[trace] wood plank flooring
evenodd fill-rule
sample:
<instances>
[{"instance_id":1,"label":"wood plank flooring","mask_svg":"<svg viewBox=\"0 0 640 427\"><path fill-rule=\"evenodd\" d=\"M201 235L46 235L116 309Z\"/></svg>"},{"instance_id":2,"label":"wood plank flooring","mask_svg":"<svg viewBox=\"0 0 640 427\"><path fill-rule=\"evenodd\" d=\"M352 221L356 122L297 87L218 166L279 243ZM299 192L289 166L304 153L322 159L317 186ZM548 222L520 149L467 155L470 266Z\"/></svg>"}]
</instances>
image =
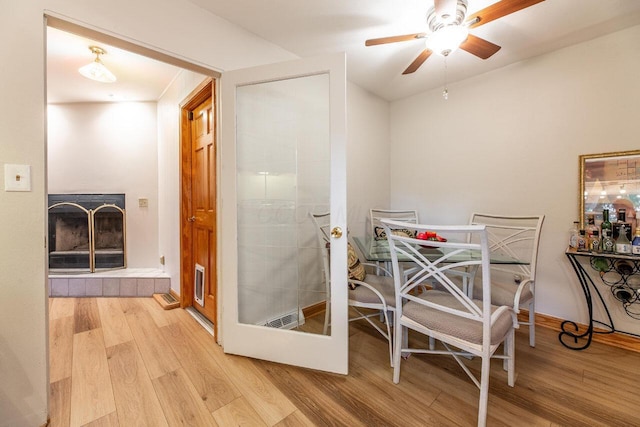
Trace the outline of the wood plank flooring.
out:
<instances>
[{"instance_id":1,"label":"wood plank flooring","mask_svg":"<svg viewBox=\"0 0 640 427\"><path fill-rule=\"evenodd\" d=\"M50 303L50 426L342 426L472 426L476 424L478 390L450 357L414 355L402 363L401 382L397 385L392 383L386 343L367 323L350 325L350 365L348 377L224 354L211 337L189 314L180 309L164 311L152 298L51 298ZM516 383L514 388L507 387L506 374L498 360L492 363L488 426L640 426L640 412L637 407L640 378L640 354L594 342L587 351L571 351L560 345L555 331L538 327L536 349L528 347L528 335L525 327L516 333ZM479 373L479 359L467 361L472 371ZM307 319L310 327L315 319Z\"/></svg>"}]
</instances>

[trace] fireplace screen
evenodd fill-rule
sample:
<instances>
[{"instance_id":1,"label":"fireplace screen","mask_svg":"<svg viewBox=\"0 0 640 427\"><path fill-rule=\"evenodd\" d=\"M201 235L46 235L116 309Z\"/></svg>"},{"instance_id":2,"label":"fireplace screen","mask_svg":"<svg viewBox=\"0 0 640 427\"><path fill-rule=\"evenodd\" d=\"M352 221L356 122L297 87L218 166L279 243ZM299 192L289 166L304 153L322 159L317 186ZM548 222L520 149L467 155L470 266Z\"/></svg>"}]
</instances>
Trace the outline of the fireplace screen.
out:
<instances>
[{"instance_id":1,"label":"fireplace screen","mask_svg":"<svg viewBox=\"0 0 640 427\"><path fill-rule=\"evenodd\" d=\"M55 271L65 270L84 271L92 271L126 267L125 221L124 194L108 195L49 195L49 269Z\"/></svg>"}]
</instances>

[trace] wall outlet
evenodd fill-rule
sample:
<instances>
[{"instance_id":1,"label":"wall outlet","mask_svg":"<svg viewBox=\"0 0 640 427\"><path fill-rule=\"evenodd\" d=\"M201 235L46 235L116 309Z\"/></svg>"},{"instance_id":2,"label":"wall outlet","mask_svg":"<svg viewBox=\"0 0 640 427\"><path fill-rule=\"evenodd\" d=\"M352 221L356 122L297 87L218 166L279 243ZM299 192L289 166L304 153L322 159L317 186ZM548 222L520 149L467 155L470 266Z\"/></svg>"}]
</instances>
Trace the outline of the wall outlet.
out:
<instances>
[{"instance_id":1,"label":"wall outlet","mask_svg":"<svg viewBox=\"0 0 640 427\"><path fill-rule=\"evenodd\" d=\"M162 256L160 256L160 263L161 265L165 265L165 259L164 255Z\"/></svg>"},{"instance_id":2,"label":"wall outlet","mask_svg":"<svg viewBox=\"0 0 640 427\"><path fill-rule=\"evenodd\" d=\"M148 207L148 199L146 198L140 198L138 199L139 207Z\"/></svg>"}]
</instances>

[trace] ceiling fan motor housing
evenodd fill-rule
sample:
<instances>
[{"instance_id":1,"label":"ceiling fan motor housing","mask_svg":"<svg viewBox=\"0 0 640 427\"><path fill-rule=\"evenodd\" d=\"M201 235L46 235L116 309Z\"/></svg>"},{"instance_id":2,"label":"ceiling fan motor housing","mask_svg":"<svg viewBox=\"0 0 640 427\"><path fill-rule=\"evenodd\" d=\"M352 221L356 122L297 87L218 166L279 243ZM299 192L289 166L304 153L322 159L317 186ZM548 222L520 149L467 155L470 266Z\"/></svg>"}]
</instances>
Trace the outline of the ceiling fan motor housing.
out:
<instances>
[{"instance_id":1,"label":"ceiling fan motor housing","mask_svg":"<svg viewBox=\"0 0 640 427\"><path fill-rule=\"evenodd\" d=\"M435 6L430 9L427 14L427 23L429 30L433 33L446 26L453 25L457 26L461 25L464 21L467 11L467 5L468 5L466 0L457 0L456 8L455 13L455 18L447 20L442 20L436 12Z\"/></svg>"}]
</instances>

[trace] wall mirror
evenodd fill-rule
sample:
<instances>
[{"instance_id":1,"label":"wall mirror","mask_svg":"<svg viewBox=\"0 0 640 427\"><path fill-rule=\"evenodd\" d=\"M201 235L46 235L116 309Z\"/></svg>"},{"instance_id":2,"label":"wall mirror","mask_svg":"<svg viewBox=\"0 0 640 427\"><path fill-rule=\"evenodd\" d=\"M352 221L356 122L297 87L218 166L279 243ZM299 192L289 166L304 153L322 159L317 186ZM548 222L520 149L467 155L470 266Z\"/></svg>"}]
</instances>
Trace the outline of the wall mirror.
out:
<instances>
[{"instance_id":1,"label":"wall mirror","mask_svg":"<svg viewBox=\"0 0 640 427\"><path fill-rule=\"evenodd\" d=\"M597 225L602 222L603 209L609 209L611 222L616 222L621 209L626 209L626 222L630 223L633 231L637 225L637 217L640 212L640 150L584 155L579 156L580 200L580 219L581 229L586 226L587 216L593 214Z\"/></svg>"}]
</instances>

